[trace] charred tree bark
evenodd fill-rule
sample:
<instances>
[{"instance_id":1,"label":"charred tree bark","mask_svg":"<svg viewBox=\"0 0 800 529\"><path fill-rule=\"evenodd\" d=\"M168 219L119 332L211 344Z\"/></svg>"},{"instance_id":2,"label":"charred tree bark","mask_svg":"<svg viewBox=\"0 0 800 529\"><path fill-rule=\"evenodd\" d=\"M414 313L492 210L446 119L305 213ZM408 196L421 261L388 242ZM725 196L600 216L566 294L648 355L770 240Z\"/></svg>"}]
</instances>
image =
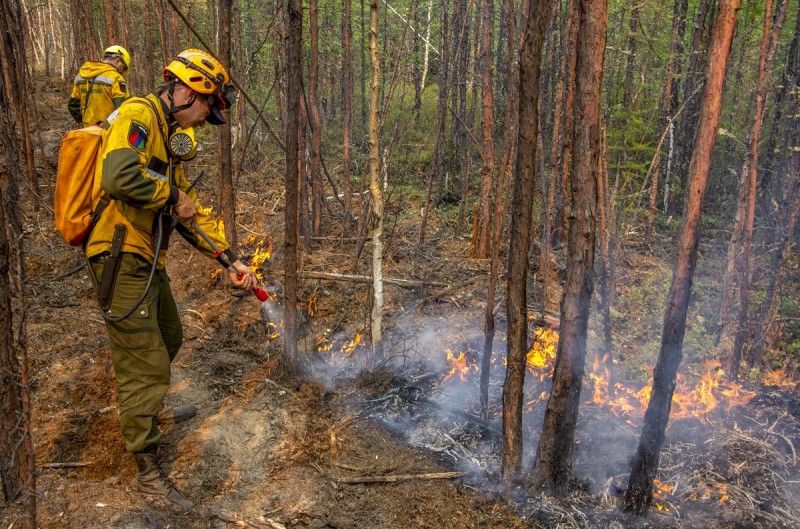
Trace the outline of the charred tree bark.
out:
<instances>
[{"instance_id":1,"label":"charred tree bark","mask_svg":"<svg viewBox=\"0 0 800 529\"><path fill-rule=\"evenodd\" d=\"M522 457L522 426L523 392L526 358L528 348L527 317L527 277L533 197L535 190L535 169L539 111L538 102L544 32L549 9L546 0L529 0L528 10L519 59L520 66L519 79L519 126L517 142L517 158L514 177L510 217L507 301L508 335L507 369L503 391L503 451L501 471L503 482L511 483L519 479Z\"/></svg>"},{"instance_id":2,"label":"charred tree bark","mask_svg":"<svg viewBox=\"0 0 800 529\"><path fill-rule=\"evenodd\" d=\"M286 0L286 66L287 76L286 99L287 105L285 146L286 144L285 209L284 275L286 316L284 330L284 362L289 371L298 371L298 364L297 354L298 325L296 308L298 297L299 231L299 213L300 209L299 194L300 181L299 172L299 129L302 86L302 0Z\"/></svg>"},{"instance_id":3,"label":"charred tree bark","mask_svg":"<svg viewBox=\"0 0 800 529\"><path fill-rule=\"evenodd\" d=\"M576 54L573 142L574 148L572 167L572 204L568 237L567 278L562 304L558 346L554 372L553 387L546 407L543 428L534 463L533 480L535 485L562 494L566 489L572 470L572 457L586 350L589 309L593 288L596 213L598 196L597 182L600 175L600 103L608 11L607 0L579 0L579 38Z\"/></svg>"},{"instance_id":4,"label":"charred tree bark","mask_svg":"<svg viewBox=\"0 0 800 529\"><path fill-rule=\"evenodd\" d=\"M22 24L24 14L19 0L4 0L0 8L0 67L3 76L0 85L0 118L3 127L0 137L4 158L0 167L0 219L4 227L0 231L0 375L0 500L0 504L18 501L25 507L24 515L20 520L20 527L31 529L36 527L35 461L31 431L30 386L28 377L25 338L26 305L23 292L24 265L22 224L20 219L18 182L23 180L26 168L25 160L27 129L18 130L19 113L27 113L25 84L17 79L27 71Z\"/></svg>"},{"instance_id":5,"label":"charred tree bark","mask_svg":"<svg viewBox=\"0 0 800 529\"><path fill-rule=\"evenodd\" d=\"M233 182L232 140L231 121L230 116L225 124L220 126L219 161L219 181L218 200L225 228L225 235L227 240L232 248L237 248L238 244L236 229L236 200ZM230 71L231 65L231 15L234 0L219 0L218 8L219 26L218 40L219 58L223 65Z\"/></svg>"},{"instance_id":6,"label":"charred tree bark","mask_svg":"<svg viewBox=\"0 0 800 529\"><path fill-rule=\"evenodd\" d=\"M379 98L381 78L380 62L378 51L378 0L370 0L370 11L369 42L372 71L370 98L369 127L369 154L370 192L373 204L371 220L373 292L373 306L370 320L373 352L376 361L380 361L384 358L382 335L383 298L382 254L383 250L383 218L384 206L380 183L379 152Z\"/></svg>"},{"instance_id":7,"label":"charred tree bark","mask_svg":"<svg viewBox=\"0 0 800 529\"><path fill-rule=\"evenodd\" d=\"M663 444L676 382L676 375L681 359L692 280L697 260L698 231L705 188L718 126L723 82L740 0L720 0L719 10L711 38L700 119L689 170L682 231L664 318L660 353L654 372L652 395L645 414L643 428L623 504L624 510L644 515L652 501L654 479L658 468L660 451Z\"/></svg>"}]
</instances>

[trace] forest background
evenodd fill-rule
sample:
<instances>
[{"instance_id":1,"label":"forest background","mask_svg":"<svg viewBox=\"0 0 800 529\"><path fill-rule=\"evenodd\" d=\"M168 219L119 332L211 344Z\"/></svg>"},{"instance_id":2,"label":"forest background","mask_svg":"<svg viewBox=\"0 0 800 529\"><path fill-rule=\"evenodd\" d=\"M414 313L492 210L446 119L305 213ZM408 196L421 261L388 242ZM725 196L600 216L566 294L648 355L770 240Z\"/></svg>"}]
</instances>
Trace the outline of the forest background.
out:
<instances>
[{"instance_id":1,"label":"forest background","mask_svg":"<svg viewBox=\"0 0 800 529\"><path fill-rule=\"evenodd\" d=\"M231 128L200 130L200 140L214 155L201 158L202 168L219 179L218 205L229 241L238 243L234 187L255 175L281 175L283 156L299 172L297 229L286 223L286 233L299 235L299 263L330 240L352 239L359 257L366 240L380 241L382 223L405 234L419 253L448 245L487 266L488 302L484 333L491 344L494 328L496 278L502 279L510 302L516 283L506 240L514 244L512 189L522 178L516 148L537 153L525 265L526 343L538 321L560 322L569 299L562 290L576 270L568 234L575 221L574 160L589 154L573 148L582 128L592 126L573 118L584 94L575 91L577 54L591 13L607 19L597 79L599 118L593 142L592 241L599 257L584 264L595 274L589 353L620 379L647 382L663 353L662 314L686 225L687 196L705 101L704 84L719 57L709 53L720 14L735 11L735 31L721 67L725 74L714 147L710 156L691 307L682 344L683 372L698 375L710 359L718 362L725 379L757 384L777 369L793 379L800 340L796 281L798 264L793 242L800 205L798 167L800 100L800 8L789 0L634 2L399 1L386 3L312 2L302 6L302 85L292 85L292 2L49 1L6 3L7 20L16 20L17 44L4 40L4 94L8 115L7 161L15 148L19 159L6 165L4 187L16 179L24 204L47 203L55 168L45 151L48 111L36 99L49 83L68 82L80 64L113 42L129 49L133 59L128 89L141 96L160 83L160 66L185 47L210 48L229 68L243 92L231 115ZM527 13L542 12L539 86L519 84L524 28L531 27ZM534 140L518 143L520 107L538 99ZM372 355L381 359L381 335L374 330L379 297L371 296L363 310L372 327ZM289 370L298 369L294 323L287 322L286 360ZM285 275L288 307L309 298L308 286L293 286ZM375 261L354 260L353 269L335 272L376 273ZM8 319L12 344L22 345L19 316ZM519 463L504 456L504 476L519 474ZM370 22L374 23L376 62L370 58ZM287 150L294 118L299 148ZM9 90L25 79L22 101ZM37 139L10 146L30 134ZM512 441L505 454L519 449ZM21 299L11 295L8 308Z\"/></svg>"}]
</instances>

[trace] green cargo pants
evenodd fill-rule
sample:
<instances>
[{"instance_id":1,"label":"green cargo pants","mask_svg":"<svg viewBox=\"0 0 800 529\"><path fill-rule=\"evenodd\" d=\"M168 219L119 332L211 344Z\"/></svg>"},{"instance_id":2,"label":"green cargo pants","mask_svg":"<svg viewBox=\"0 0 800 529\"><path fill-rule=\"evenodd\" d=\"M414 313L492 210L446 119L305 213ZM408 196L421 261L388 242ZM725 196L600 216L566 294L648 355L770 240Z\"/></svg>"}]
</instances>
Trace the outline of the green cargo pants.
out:
<instances>
[{"instance_id":1,"label":"green cargo pants","mask_svg":"<svg viewBox=\"0 0 800 529\"><path fill-rule=\"evenodd\" d=\"M168 389L170 381L170 364L177 354L183 339L182 327L177 307L169 286L169 279L165 270L157 270L146 298L129 317L119 322L106 322L110 343L112 360L117 381L121 428L128 451L137 452L157 443L161 435L156 426L156 418ZM133 306L144 290L150 272L151 264L138 254L122 253L110 310L110 316L121 315ZM96 277L100 278L105 264L105 257L92 258L92 264Z\"/></svg>"}]
</instances>

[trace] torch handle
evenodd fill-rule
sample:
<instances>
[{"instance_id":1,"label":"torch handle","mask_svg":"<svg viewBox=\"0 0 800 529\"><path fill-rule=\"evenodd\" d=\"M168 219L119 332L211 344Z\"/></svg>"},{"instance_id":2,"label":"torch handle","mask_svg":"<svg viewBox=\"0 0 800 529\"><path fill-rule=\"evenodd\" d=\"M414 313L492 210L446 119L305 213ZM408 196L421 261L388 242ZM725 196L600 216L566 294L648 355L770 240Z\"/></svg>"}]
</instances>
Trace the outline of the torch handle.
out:
<instances>
[{"instance_id":1,"label":"torch handle","mask_svg":"<svg viewBox=\"0 0 800 529\"><path fill-rule=\"evenodd\" d=\"M214 252L216 258L224 254L219 247L199 225L195 224L194 229L197 234L201 236ZM255 287L252 291L259 301L263 302L269 300L269 295L265 290L260 287ZM225 268L231 273L235 273L238 280L244 278L244 273L235 268L232 263L226 263Z\"/></svg>"}]
</instances>

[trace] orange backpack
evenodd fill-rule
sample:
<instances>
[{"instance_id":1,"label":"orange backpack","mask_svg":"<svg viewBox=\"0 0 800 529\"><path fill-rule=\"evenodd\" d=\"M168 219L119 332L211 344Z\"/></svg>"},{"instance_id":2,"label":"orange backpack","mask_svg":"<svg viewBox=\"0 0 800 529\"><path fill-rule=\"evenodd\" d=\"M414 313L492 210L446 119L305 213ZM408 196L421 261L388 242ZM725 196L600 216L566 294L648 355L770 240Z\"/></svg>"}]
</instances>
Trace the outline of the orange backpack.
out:
<instances>
[{"instance_id":1,"label":"orange backpack","mask_svg":"<svg viewBox=\"0 0 800 529\"><path fill-rule=\"evenodd\" d=\"M72 246L81 246L93 225L92 214L96 199L94 179L97 155L102 141L103 127L93 126L68 131L62 139L59 153L57 175L54 199L55 224L65 241Z\"/></svg>"}]
</instances>

